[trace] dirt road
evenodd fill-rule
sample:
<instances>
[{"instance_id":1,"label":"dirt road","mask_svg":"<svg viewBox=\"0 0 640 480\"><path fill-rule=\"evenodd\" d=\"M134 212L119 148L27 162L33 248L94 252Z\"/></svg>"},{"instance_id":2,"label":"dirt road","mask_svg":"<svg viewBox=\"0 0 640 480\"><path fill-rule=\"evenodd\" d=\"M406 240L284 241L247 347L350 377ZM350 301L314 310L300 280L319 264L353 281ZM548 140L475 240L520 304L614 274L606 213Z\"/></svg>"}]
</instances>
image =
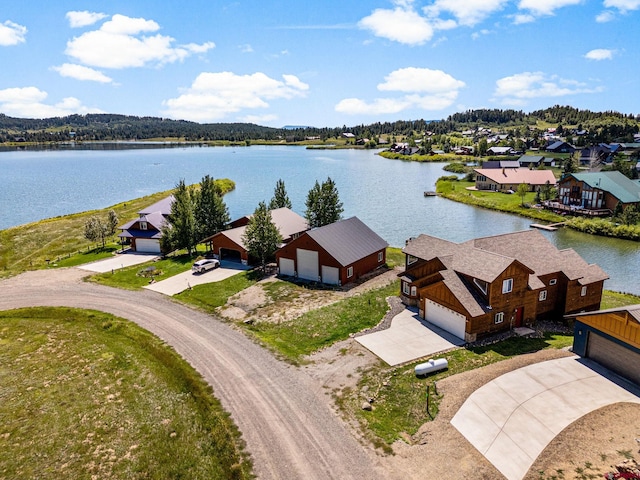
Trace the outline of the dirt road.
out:
<instances>
[{"instance_id":1,"label":"dirt road","mask_svg":"<svg viewBox=\"0 0 640 480\"><path fill-rule=\"evenodd\" d=\"M254 470L259 479L364 479L391 478L373 454L364 448L329 407L322 391L303 371L284 364L236 330L208 315L184 307L157 293L149 291L135 292L116 289L83 282L82 277L88 273L77 269L29 272L0 282L0 310L32 306L65 306L101 310L135 322L163 339L195 367L212 386L215 393L240 429L254 462Z\"/></svg>"}]
</instances>

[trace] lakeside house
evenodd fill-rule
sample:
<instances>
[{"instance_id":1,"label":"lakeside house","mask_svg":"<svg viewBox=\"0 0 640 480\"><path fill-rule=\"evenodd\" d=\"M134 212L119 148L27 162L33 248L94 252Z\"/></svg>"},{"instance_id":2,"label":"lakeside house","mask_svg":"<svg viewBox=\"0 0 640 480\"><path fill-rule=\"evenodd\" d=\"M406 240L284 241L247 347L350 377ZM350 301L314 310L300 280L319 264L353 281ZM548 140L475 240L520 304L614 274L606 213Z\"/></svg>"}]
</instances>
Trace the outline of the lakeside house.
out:
<instances>
[{"instance_id":1,"label":"lakeside house","mask_svg":"<svg viewBox=\"0 0 640 480\"><path fill-rule=\"evenodd\" d=\"M488 190L502 192L515 192L520 184L524 183L529 186L529 191L539 191L544 185L548 184L552 186L556 184L555 176L551 170L541 170L518 167L519 168L501 168L503 169L486 168L474 169L476 176L475 185L478 190Z\"/></svg>"},{"instance_id":2,"label":"lakeside house","mask_svg":"<svg viewBox=\"0 0 640 480\"><path fill-rule=\"evenodd\" d=\"M631 180L618 171L607 171L605 172L592 172L568 174L562 177L558 184L559 207L570 208L574 213L583 214L594 214L600 212L611 215L619 202L625 208L631 205L640 206L640 181Z\"/></svg>"},{"instance_id":3,"label":"lakeside house","mask_svg":"<svg viewBox=\"0 0 640 480\"><path fill-rule=\"evenodd\" d=\"M405 305L418 306L420 317L468 342L473 342L485 336L532 324L539 320L599 309L605 280L610 278L598 265L586 263L573 249L559 250L536 229L475 239L466 242L456 243L423 234L409 240L403 250L405 257L405 272L399 274L401 281L400 296Z\"/></svg>"},{"instance_id":4,"label":"lakeside house","mask_svg":"<svg viewBox=\"0 0 640 480\"><path fill-rule=\"evenodd\" d=\"M121 240L122 246L128 245L132 251L136 252L153 253L162 253L160 244L160 240L162 236L162 228L167 224L169 215L171 214L171 207L174 201L174 196L171 195L163 199L138 212L139 217L119 227L121 232L118 236Z\"/></svg>"}]
</instances>

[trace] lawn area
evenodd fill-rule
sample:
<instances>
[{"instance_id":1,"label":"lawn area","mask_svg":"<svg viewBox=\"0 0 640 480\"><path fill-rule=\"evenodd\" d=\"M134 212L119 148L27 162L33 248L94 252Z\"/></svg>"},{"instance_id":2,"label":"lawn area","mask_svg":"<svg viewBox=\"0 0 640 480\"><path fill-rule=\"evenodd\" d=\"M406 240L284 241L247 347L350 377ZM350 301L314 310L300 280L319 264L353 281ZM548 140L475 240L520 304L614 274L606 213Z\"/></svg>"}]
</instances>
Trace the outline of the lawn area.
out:
<instances>
[{"instance_id":1,"label":"lawn area","mask_svg":"<svg viewBox=\"0 0 640 480\"><path fill-rule=\"evenodd\" d=\"M529 208L522 205L522 203L532 205L535 203L535 192L530 192L525 195L524 200L518 194L509 194L484 190L469 190L468 187L473 187L476 183L464 181L438 180L436 187L438 194L448 199L472 205L519 215L552 223L566 220L566 218L543 209Z\"/></svg>"},{"instance_id":2,"label":"lawn area","mask_svg":"<svg viewBox=\"0 0 640 480\"><path fill-rule=\"evenodd\" d=\"M219 282L199 285L194 286L191 290L186 290L173 296L173 298L185 303L199 308L211 314L215 314L218 307L225 305L229 297L253 285L261 278L258 272L249 270L240 273Z\"/></svg>"},{"instance_id":3,"label":"lawn area","mask_svg":"<svg viewBox=\"0 0 640 480\"><path fill-rule=\"evenodd\" d=\"M197 256L190 256L187 254L181 254L116 270L113 272L98 273L89 277L89 280L101 284L114 287L132 290L138 290L149 284L152 277L157 281L163 280L180 273L189 270Z\"/></svg>"},{"instance_id":4,"label":"lawn area","mask_svg":"<svg viewBox=\"0 0 640 480\"><path fill-rule=\"evenodd\" d=\"M619 308L620 307L637 304L640 304L640 297L632 294L622 293L617 292L608 290L604 290L601 305L601 309Z\"/></svg>"},{"instance_id":5,"label":"lawn area","mask_svg":"<svg viewBox=\"0 0 640 480\"><path fill-rule=\"evenodd\" d=\"M266 345L294 364L302 363L303 357L341 340L347 339L350 334L375 326L380 322L388 310L387 297L397 295L400 283L396 281L383 288L369 291L355 296L349 297L336 303L311 311L293 320L278 323L268 322L259 322L245 327Z\"/></svg>"},{"instance_id":6,"label":"lawn area","mask_svg":"<svg viewBox=\"0 0 640 480\"><path fill-rule=\"evenodd\" d=\"M100 312L60 308L38 308L0 312L0 435L0 477L52 479L67 478L152 479L185 478L239 479L251 478L251 465L243 449L240 434L207 385L194 369L161 340L130 322Z\"/></svg>"},{"instance_id":7,"label":"lawn area","mask_svg":"<svg viewBox=\"0 0 640 480\"><path fill-rule=\"evenodd\" d=\"M113 253L121 248L119 244L115 243L105 244L105 247L100 246L92 249L89 246L86 251L75 253L69 253L66 257L62 257L54 263L50 263L50 266L59 268L64 267L73 267L104 259L109 258L113 255Z\"/></svg>"},{"instance_id":8,"label":"lawn area","mask_svg":"<svg viewBox=\"0 0 640 480\"><path fill-rule=\"evenodd\" d=\"M563 348L572 344L573 337L559 334L546 334L542 339L513 337L499 343L485 347L456 349L438 356L448 360L448 369L424 378L415 377L414 369L418 362L398 368L388 367L381 364L363 373L356 389L360 392L366 390L375 398L373 411L362 411L362 397L355 392L347 390L335 398L341 409L348 411L359 419L365 433L376 446L390 452L390 445L404 433L411 435L415 434L420 426L437 415L439 402L442 397L434 390L434 383L449 376L488 365L522 354L549 348ZM426 387L430 387L429 415L426 410Z\"/></svg>"}]
</instances>

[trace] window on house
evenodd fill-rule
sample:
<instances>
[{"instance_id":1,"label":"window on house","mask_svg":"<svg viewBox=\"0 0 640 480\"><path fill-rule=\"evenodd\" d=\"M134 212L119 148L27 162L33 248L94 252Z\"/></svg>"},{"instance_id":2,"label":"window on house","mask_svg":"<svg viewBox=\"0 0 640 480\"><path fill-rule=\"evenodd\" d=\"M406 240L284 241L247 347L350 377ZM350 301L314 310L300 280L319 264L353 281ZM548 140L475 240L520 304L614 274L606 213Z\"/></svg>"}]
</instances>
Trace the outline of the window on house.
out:
<instances>
[{"instance_id":1,"label":"window on house","mask_svg":"<svg viewBox=\"0 0 640 480\"><path fill-rule=\"evenodd\" d=\"M418 258L411 255L407 255L407 264L410 265L416 262L417 262Z\"/></svg>"},{"instance_id":2,"label":"window on house","mask_svg":"<svg viewBox=\"0 0 640 480\"><path fill-rule=\"evenodd\" d=\"M502 293L504 294L509 293L512 291L513 287L513 279L507 279L503 281L502 289Z\"/></svg>"},{"instance_id":3,"label":"window on house","mask_svg":"<svg viewBox=\"0 0 640 480\"><path fill-rule=\"evenodd\" d=\"M544 290L539 293L539 301L545 301L547 298L547 292L548 291Z\"/></svg>"},{"instance_id":4,"label":"window on house","mask_svg":"<svg viewBox=\"0 0 640 480\"><path fill-rule=\"evenodd\" d=\"M482 293L486 295L487 293L488 283L482 280L481 280L474 278L473 280L475 285L482 291Z\"/></svg>"},{"instance_id":5,"label":"window on house","mask_svg":"<svg viewBox=\"0 0 640 480\"><path fill-rule=\"evenodd\" d=\"M410 295L410 286L408 282L404 282L403 280L402 285L403 294L408 295Z\"/></svg>"},{"instance_id":6,"label":"window on house","mask_svg":"<svg viewBox=\"0 0 640 480\"><path fill-rule=\"evenodd\" d=\"M555 279L551 279L549 282L550 287L551 286L556 285L557 281L557 279L553 278Z\"/></svg>"},{"instance_id":7,"label":"window on house","mask_svg":"<svg viewBox=\"0 0 640 480\"><path fill-rule=\"evenodd\" d=\"M415 297L417 294L417 287L413 286L411 288L411 296Z\"/></svg>"},{"instance_id":8,"label":"window on house","mask_svg":"<svg viewBox=\"0 0 640 480\"><path fill-rule=\"evenodd\" d=\"M383 260L383 256L384 258L383 252L379 252L378 255L378 262L382 262Z\"/></svg>"},{"instance_id":9,"label":"window on house","mask_svg":"<svg viewBox=\"0 0 640 480\"><path fill-rule=\"evenodd\" d=\"M581 296L586 296L587 292L587 286L583 286L581 289Z\"/></svg>"},{"instance_id":10,"label":"window on house","mask_svg":"<svg viewBox=\"0 0 640 480\"><path fill-rule=\"evenodd\" d=\"M498 312L497 314L496 312L494 319L494 323L497 324L502 323L504 320L504 312Z\"/></svg>"},{"instance_id":11,"label":"window on house","mask_svg":"<svg viewBox=\"0 0 640 480\"><path fill-rule=\"evenodd\" d=\"M353 266L351 266L347 268L347 277L349 278L353 276Z\"/></svg>"},{"instance_id":12,"label":"window on house","mask_svg":"<svg viewBox=\"0 0 640 480\"><path fill-rule=\"evenodd\" d=\"M142 221L139 223L140 229L141 230L147 230L148 226L146 221Z\"/></svg>"}]
</instances>

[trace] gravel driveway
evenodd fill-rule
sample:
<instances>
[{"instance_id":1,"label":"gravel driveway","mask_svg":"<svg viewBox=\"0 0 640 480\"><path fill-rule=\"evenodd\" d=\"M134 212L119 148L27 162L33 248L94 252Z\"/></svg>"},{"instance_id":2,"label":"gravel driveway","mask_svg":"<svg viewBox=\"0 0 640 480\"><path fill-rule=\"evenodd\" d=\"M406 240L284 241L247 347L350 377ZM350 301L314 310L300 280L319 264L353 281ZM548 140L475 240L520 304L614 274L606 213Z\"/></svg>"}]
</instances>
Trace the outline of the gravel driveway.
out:
<instances>
[{"instance_id":1,"label":"gravel driveway","mask_svg":"<svg viewBox=\"0 0 640 480\"><path fill-rule=\"evenodd\" d=\"M175 303L163 295L149 291L126 291L83 282L82 277L88 273L76 269L61 269L53 271L32 271L0 282L0 310L36 306L65 306L97 309L131 320L162 338L196 368L213 387L215 393L240 429L254 463L255 472L260 479L363 479L394 478L393 473L383 470L374 455L363 447L331 409L323 391L302 371L281 362L239 332L210 316Z\"/></svg>"}]
</instances>

